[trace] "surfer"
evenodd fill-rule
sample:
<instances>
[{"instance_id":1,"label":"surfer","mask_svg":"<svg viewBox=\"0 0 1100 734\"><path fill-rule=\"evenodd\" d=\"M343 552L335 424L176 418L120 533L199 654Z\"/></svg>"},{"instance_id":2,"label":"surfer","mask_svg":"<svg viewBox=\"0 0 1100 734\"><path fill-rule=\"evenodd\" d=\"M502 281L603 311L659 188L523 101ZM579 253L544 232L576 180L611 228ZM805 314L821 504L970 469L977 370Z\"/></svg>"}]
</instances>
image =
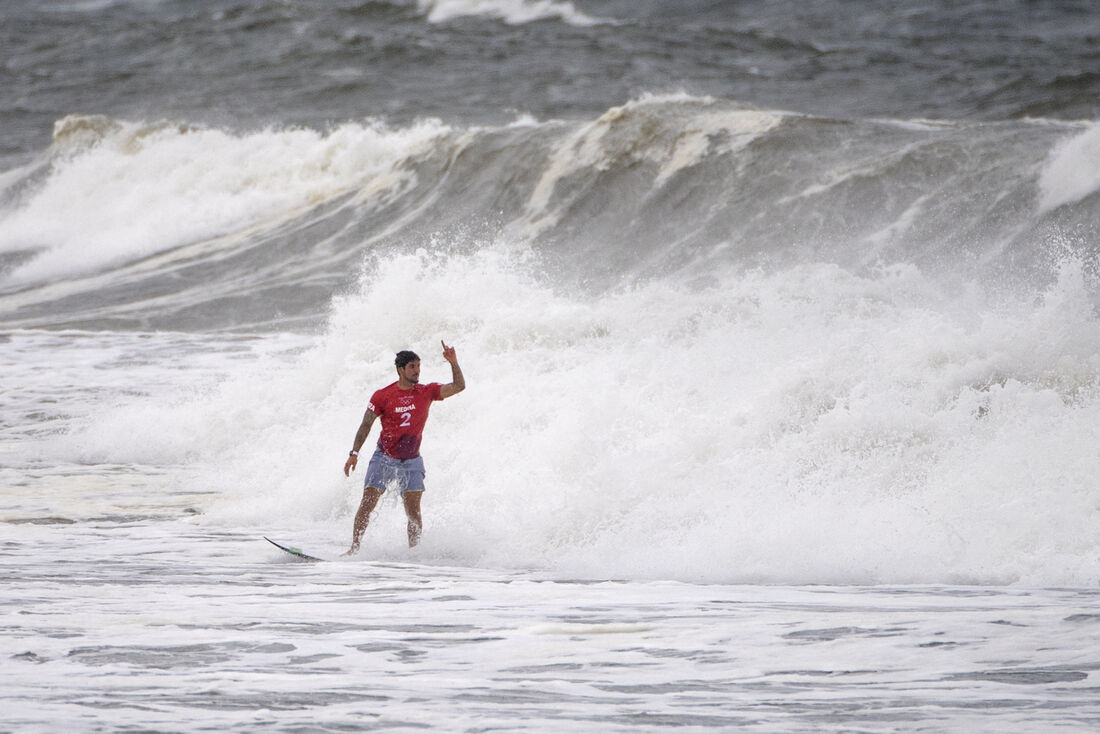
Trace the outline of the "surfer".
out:
<instances>
[{"instance_id":1,"label":"surfer","mask_svg":"<svg viewBox=\"0 0 1100 734\"><path fill-rule=\"evenodd\" d=\"M408 521L408 541L410 547L416 546L420 539L422 524L420 505L425 473L423 461L419 453L422 434L432 402L450 397L465 389L465 381L454 349L441 341L444 359L451 364L452 382L445 385L437 383L419 384L420 358L412 351L397 352L395 359L398 380L375 392L371 398L344 467L346 477L357 467L359 453L377 417L381 419L381 434L376 448L368 464L361 503L354 520L352 545L344 556L356 553L372 512L383 492L391 486L400 491Z\"/></svg>"}]
</instances>

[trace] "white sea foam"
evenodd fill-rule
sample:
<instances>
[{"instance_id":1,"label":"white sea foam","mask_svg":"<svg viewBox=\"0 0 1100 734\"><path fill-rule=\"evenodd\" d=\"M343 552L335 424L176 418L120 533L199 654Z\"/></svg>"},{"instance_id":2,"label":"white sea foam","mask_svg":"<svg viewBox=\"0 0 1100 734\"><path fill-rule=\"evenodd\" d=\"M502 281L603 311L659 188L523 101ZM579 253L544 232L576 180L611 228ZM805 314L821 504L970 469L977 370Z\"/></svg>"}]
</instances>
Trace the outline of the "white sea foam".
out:
<instances>
[{"instance_id":1,"label":"white sea foam","mask_svg":"<svg viewBox=\"0 0 1100 734\"><path fill-rule=\"evenodd\" d=\"M418 6L431 23L443 23L460 17L483 16L498 18L510 24L522 24L551 18L560 20L571 25L588 26L612 21L590 16L576 9L572 2L561 2L554 0L418 0Z\"/></svg>"},{"instance_id":2,"label":"white sea foam","mask_svg":"<svg viewBox=\"0 0 1100 734\"><path fill-rule=\"evenodd\" d=\"M436 239L432 252L410 252L411 234L370 241L377 259L367 264L359 287L334 301L327 329L302 354L239 362L229 337L151 335L138 354L146 395L131 394L127 359L101 356L58 376L62 393L111 365L100 391L69 412L61 427L77 426L34 459L170 471L172 490L199 499L204 521L236 528L294 528L313 537L347 538L360 478L345 479L340 470L371 391L393 380L392 353L413 347L425 358L425 379L448 380L440 339L457 344L470 390L434 408L424 445L428 466L427 533L417 558L469 566L543 568L579 576L770 582L1091 584L1100 578L1096 533L1100 328L1089 296L1096 291L1069 246L1053 281L1039 275L1027 292L987 294L981 278L953 272L954 286L906 262L899 240L912 230L946 226L934 201L902 189L896 214L869 234L831 249L809 242L800 257L779 260L761 272L732 257L711 259L704 278L688 265L693 253L659 234L639 253L627 242L605 247L608 257L671 263L654 279L609 291L565 289L544 264L572 247L602 253L582 218L566 219L589 186L598 195L718 192L708 209L724 206L724 192L748 195L759 179L766 186L752 196L765 212L775 191L806 191L801 170L789 180L759 174L778 159L767 154L790 137L817 145L792 123L791 136L770 135L785 118L682 95L648 96L608 111L592 124L523 121L492 133L494 146L546 126L537 168L486 199L511 202L496 242ZM363 196L402 184L410 169L400 163L430 149L448 129L436 122L395 132L348 124L326 135L308 131L261 131L250 136L208 130L141 128L104 118L72 119L60 127L54 173L5 219L6 249L34 240L26 235L38 226L52 247L16 273L45 277L209 236L226 228L264 225L318 201L352 191ZM402 558L403 517L393 498L370 529L364 552L375 558ZM645 167L636 188L598 188L602 173ZM841 152L817 194L842 190L851 158ZM822 262L835 253L902 264L866 269ZM428 196L410 219L431 210L449 215L467 202ZM744 163L747 176L715 189L705 174ZM190 382L206 383L181 366L224 376L217 388L187 393ZM786 236L773 217L754 247ZM727 243L719 226L704 248L721 255ZM529 235L559 217L565 226L545 239ZM794 226L821 219L821 208L803 210ZM33 356L13 373L39 378ZM185 217L197 205L212 211L206 222ZM70 206L72 219L49 216L54 206ZM1028 197L1034 189L1030 168L1019 185ZM861 191L842 219L862 211ZM50 374L30 402L51 391Z\"/></svg>"},{"instance_id":3,"label":"white sea foam","mask_svg":"<svg viewBox=\"0 0 1100 734\"><path fill-rule=\"evenodd\" d=\"M425 150L447 130L438 122L424 122L395 132L375 125L345 124L327 133L304 129L269 130L237 135L215 129L183 129L173 126L124 123L98 118L69 118L58 124L57 156L48 179L10 210L0 213L0 251L33 251L36 255L7 275L7 282L17 284L52 280L136 260L174 247L256 227L269 227L333 197L355 191L365 196L403 185L411 175L397 164Z\"/></svg>"},{"instance_id":4,"label":"white sea foam","mask_svg":"<svg viewBox=\"0 0 1100 734\"><path fill-rule=\"evenodd\" d=\"M775 583L959 583L1094 584L1100 576L1096 534L1100 430L1100 324L1092 312L1082 269L1071 262L1040 301L990 307L977 292L945 293L913 267L900 267L861 277L834 266L809 264L773 274L728 272L711 288L662 280L598 298L559 294L502 248L486 247L473 256L397 256L371 268L361 291L336 303L328 332L291 365L273 363L237 374L210 397L171 404L142 399L101 416L69 442L87 462L184 462L192 482L220 498L206 507L206 522L286 528L346 540L360 482L339 471L370 392L393 379L392 352L408 346L422 353L425 380L450 378L437 349L440 337L457 345L470 388L434 408L423 445L429 468L425 539L417 557L477 566L539 568L588 576ZM363 546L369 557L403 559L401 509L383 506Z\"/></svg>"},{"instance_id":5,"label":"white sea foam","mask_svg":"<svg viewBox=\"0 0 1100 734\"><path fill-rule=\"evenodd\" d=\"M1076 202L1100 190L1100 123L1094 123L1082 132L1064 140L1054 147L1041 173L1039 180L1039 213L1045 213L1064 205Z\"/></svg>"}]
</instances>

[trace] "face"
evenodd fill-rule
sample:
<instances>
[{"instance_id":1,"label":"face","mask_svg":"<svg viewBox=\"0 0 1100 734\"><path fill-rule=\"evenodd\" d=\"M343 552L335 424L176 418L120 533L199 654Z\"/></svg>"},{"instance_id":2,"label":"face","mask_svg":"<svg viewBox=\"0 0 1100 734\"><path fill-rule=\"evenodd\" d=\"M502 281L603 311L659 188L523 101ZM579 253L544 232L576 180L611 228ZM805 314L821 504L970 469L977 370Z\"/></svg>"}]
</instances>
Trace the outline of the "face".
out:
<instances>
[{"instance_id":1,"label":"face","mask_svg":"<svg viewBox=\"0 0 1100 734\"><path fill-rule=\"evenodd\" d=\"M399 377L412 384L417 384L419 379L420 369L420 360L415 360L410 362L402 368L397 368Z\"/></svg>"}]
</instances>

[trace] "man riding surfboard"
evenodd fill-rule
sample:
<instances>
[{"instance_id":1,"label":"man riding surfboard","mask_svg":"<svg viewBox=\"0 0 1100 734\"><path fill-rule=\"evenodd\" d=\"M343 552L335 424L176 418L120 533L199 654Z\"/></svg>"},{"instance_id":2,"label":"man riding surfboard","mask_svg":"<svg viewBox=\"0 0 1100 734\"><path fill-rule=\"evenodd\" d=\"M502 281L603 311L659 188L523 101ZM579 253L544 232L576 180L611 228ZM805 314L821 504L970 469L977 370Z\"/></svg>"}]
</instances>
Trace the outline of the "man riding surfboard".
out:
<instances>
[{"instance_id":1,"label":"man riding surfboard","mask_svg":"<svg viewBox=\"0 0 1100 734\"><path fill-rule=\"evenodd\" d=\"M346 477L357 467L359 453L376 419L381 419L381 435L367 468L362 499L354 521L351 548L343 555L351 555L358 551L361 538L367 527L372 512L382 494L391 487L400 491L408 521L408 540L410 548L418 544L422 528L420 504L424 486L425 469L419 449L431 402L447 399L465 389L465 382L454 348L443 343L443 358L451 364L452 382L444 385L437 383L419 384L420 358L412 351L399 351L395 358L398 381L376 391L371 397L344 467Z\"/></svg>"}]
</instances>

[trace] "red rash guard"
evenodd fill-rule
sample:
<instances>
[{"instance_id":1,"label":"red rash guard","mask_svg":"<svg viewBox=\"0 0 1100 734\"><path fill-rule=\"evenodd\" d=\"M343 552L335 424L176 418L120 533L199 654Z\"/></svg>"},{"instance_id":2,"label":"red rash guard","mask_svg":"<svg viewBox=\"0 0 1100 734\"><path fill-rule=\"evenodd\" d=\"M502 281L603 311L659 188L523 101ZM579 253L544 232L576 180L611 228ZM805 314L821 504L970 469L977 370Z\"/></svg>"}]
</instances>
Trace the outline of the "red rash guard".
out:
<instances>
[{"instance_id":1,"label":"red rash guard","mask_svg":"<svg viewBox=\"0 0 1100 734\"><path fill-rule=\"evenodd\" d=\"M395 383L378 390L372 395L368 408L380 418L382 431L378 444L384 453L395 459L406 460L419 457L419 449L430 406L433 401L442 400L440 383L418 384L407 390L403 390Z\"/></svg>"}]
</instances>

